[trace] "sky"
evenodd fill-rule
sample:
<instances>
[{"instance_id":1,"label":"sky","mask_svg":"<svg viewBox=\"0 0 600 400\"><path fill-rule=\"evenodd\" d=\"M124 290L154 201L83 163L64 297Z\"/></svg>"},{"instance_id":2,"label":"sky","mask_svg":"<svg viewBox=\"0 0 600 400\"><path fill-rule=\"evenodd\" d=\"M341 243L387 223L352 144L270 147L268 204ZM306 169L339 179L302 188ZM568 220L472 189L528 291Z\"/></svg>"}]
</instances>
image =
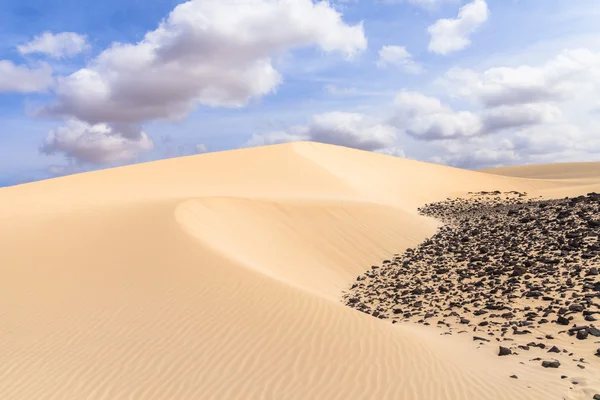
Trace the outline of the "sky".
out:
<instances>
[{"instance_id":1,"label":"sky","mask_svg":"<svg viewBox=\"0 0 600 400\"><path fill-rule=\"evenodd\" d=\"M600 161L600 23L600 5L594 0L192 0L185 2L173 0L3 0L0 4L0 187L80 172L172 157L302 140L311 140L468 169L550 162Z\"/></svg>"}]
</instances>

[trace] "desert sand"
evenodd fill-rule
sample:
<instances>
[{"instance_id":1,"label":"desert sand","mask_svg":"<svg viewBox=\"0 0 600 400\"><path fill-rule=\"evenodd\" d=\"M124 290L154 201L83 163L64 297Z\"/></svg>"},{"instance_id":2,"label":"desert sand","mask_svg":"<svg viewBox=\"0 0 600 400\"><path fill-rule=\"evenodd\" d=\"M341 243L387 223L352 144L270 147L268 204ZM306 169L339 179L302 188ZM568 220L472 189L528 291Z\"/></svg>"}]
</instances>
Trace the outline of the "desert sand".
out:
<instances>
[{"instance_id":1,"label":"desert sand","mask_svg":"<svg viewBox=\"0 0 600 400\"><path fill-rule=\"evenodd\" d=\"M586 370L571 364L549 369L497 355L497 348L477 345L469 335L442 335L437 329L409 322L392 324L346 306L341 297L361 273L433 235L442 222L419 214L417 209L428 203L466 195L470 191L521 191L533 197L556 198L600 191L600 164L570 164L516 167L484 171L469 171L328 145L303 142L171 159L69 176L0 189L0 399L538 399L589 399L600 390L597 360L589 356Z\"/></svg>"}]
</instances>

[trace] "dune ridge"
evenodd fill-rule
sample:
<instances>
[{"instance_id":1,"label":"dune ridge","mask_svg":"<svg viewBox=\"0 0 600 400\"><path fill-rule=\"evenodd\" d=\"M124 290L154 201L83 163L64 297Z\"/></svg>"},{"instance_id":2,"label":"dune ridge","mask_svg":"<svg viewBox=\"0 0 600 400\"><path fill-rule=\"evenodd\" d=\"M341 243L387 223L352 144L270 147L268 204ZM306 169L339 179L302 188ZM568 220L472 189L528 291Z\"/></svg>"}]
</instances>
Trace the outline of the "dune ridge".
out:
<instances>
[{"instance_id":1,"label":"dune ridge","mask_svg":"<svg viewBox=\"0 0 600 400\"><path fill-rule=\"evenodd\" d=\"M542 371L523 365L517 381L509 378L514 366L490 353L474 351L472 343L412 325L392 325L343 306L340 296L356 276L377 262L416 244L433 233L440 222L417 215L416 208L424 203L479 190L517 190L540 196L600 187L600 176L563 179L522 178L456 169L316 143L295 143L158 161L0 189L0 266L4 275L0 283L0 356L0 397L20 399L170 399L297 398L301 399L442 398L589 398L591 385L565 392L556 371Z\"/></svg>"}]
</instances>

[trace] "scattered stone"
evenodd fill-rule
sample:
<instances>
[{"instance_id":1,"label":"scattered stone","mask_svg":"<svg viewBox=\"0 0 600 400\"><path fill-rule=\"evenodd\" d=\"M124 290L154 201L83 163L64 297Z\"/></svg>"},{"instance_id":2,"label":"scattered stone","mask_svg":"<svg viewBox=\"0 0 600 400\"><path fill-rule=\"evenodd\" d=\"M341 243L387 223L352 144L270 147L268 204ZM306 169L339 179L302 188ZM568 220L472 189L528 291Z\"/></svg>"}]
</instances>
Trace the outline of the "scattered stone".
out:
<instances>
[{"instance_id":1,"label":"scattered stone","mask_svg":"<svg viewBox=\"0 0 600 400\"><path fill-rule=\"evenodd\" d=\"M560 362L556 360L554 361L544 361L542 362L542 366L545 368L557 368L560 366Z\"/></svg>"},{"instance_id":2,"label":"scattered stone","mask_svg":"<svg viewBox=\"0 0 600 400\"><path fill-rule=\"evenodd\" d=\"M560 353L560 349L558 347L554 346L552 346L548 351L548 352L555 353Z\"/></svg>"},{"instance_id":3,"label":"scattered stone","mask_svg":"<svg viewBox=\"0 0 600 400\"><path fill-rule=\"evenodd\" d=\"M499 346L499 352L498 356L502 356L511 355L512 353L512 351L508 348L501 346Z\"/></svg>"},{"instance_id":4,"label":"scattered stone","mask_svg":"<svg viewBox=\"0 0 600 400\"><path fill-rule=\"evenodd\" d=\"M544 340L553 340L556 335L568 335L579 340L593 340L600 337L600 330L592 325L600 312L600 219L600 195L591 193L586 196L551 200L527 199L524 193L490 191L473 193L464 199L452 199L423 206L418 211L423 215L436 218L444 223L433 236L402 254L396 254L358 277L344 296L345 304L380 319L390 319L392 323L414 322L439 328L445 334L467 332L456 328L458 323L474 333L473 340L482 343L514 341L543 329L544 333L533 342L512 347L525 351L532 347L545 348ZM567 345L561 345L564 349L549 345L548 353L572 354Z\"/></svg>"}]
</instances>

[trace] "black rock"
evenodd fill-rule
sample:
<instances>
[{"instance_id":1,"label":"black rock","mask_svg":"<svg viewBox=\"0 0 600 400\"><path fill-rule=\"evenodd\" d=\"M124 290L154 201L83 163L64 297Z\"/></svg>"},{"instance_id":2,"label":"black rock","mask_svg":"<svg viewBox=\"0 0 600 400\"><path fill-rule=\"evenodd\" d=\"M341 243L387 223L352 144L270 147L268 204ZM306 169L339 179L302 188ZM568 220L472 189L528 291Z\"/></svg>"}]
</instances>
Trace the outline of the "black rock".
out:
<instances>
[{"instance_id":1,"label":"black rock","mask_svg":"<svg viewBox=\"0 0 600 400\"><path fill-rule=\"evenodd\" d=\"M544 361L542 362L542 366L545 368L557 368L560 366L560 362L556 360L554 361Z\"/></svg>"},{"instance_id":2,"label":"black rock","mask_svg":"<svg viewBox=\"0 0 600 400\"><path fill-rule=\"evenodd\" d=\"M501 346L499 346L499 352L498 356L502 356L511 355L512 353L512 351L508 348Z\"/></svg>"},{"instance_id":3,"label":"black rock","mask_svg":"<svg viewBox=\"0 0 600 400\"><path fill-rule=\"evenodd\" d=\"M587 330L589 334L595 337L600 337L600 330L594 327L589 327Z\"/></svg>"},{"instance_id":4,"label":"black rock","mask_svg":"<svg viewBox=\"0 0 600 400\"><path fill-rule=\"evenodd\" d=\"M588 333L587 329L583 330L579 330L577 333L576 337L578 340L582 340L587 339L588 335Z\"/></svg>"},{"instance_id":5,"label":"black rock","mask_svg":"<svg viewBox=\"0 0 600 400\"><path fill-rule=\"evenodd\" d=\"M569 311L577 312L581 312L584 311L584 307L580 304L571 304L569 307Z\"/></svg>"}]
</instances>

